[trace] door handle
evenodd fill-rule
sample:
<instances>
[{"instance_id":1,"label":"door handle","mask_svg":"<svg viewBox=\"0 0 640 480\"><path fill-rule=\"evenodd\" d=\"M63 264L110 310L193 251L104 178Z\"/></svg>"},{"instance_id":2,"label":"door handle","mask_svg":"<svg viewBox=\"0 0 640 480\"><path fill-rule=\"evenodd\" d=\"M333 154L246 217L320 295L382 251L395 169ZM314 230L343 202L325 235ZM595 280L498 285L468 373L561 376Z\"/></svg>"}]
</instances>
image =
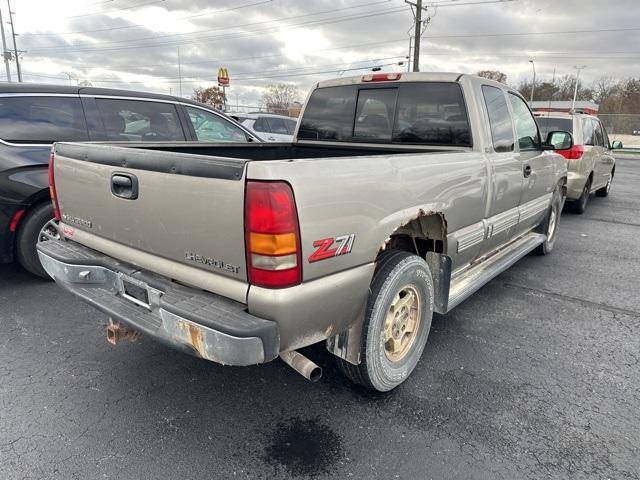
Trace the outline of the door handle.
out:
<instances>
[{"instance_id":1,"label":"door handle","mask_svg":"<svg viewBox=\"0 0 640 480\"><path fill-rule=\"evenodd\" d=\"M111 191L113 195L120 198L133 200L138 198L138 178L134 175L120 172L116 172L111 175Z\"/></svg>"},{"instance_id":2,"label":"door handle","mask_svg":"<svg viewBox=\"0 0 640 480\"><path fill-rule=\"evenodd\" d=\"M532 171L532 169L530 165L529 164L525 164L523 168L523 174L525 178L527 178L531 175Z\"/></svg>"}]
</instances>

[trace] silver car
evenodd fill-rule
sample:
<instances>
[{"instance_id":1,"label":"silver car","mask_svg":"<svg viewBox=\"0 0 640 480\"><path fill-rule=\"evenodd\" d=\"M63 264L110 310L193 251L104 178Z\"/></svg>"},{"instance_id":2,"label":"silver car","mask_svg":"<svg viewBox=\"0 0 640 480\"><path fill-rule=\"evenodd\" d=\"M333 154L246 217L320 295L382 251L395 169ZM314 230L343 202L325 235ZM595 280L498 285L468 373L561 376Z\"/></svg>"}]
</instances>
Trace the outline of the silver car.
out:
<instances>
[{"instance_id":1,"label":"silver car","mask_svg":"<svg viewBox=\"0 0 640 480\"><path fill-rule=\"evenodd\" d=\"M553 112L536 112L535 116L543 137L550 131L559 130L571 132L575 142L571 149L560 152L567 160L568 173L566 210L580 214L584 213L591 193L595 192L597 197L608 197L615 171L615 159L611 151L611 145L605 128L597 117L590 115L578 113L574 114Z\"/></svg>"}]
</instances>

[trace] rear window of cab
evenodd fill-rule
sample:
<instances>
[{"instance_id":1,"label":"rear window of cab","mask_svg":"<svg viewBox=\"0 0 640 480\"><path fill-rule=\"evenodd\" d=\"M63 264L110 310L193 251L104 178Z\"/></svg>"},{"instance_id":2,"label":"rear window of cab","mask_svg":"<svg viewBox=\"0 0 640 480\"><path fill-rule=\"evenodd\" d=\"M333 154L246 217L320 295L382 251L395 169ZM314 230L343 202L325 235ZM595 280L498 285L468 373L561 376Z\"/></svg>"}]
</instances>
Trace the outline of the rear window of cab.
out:
<instances>
[{"instance_id":1,"label":"rear window of cab","mask_svg":"<svg viewBox=\"0 0 640 480\"><path fill-rule=\"evenodd\" d=\"M317 140L347 142L374 143L378 142L448 146L472 146L471 134L466 107L460 85L454 82L407 82L402 84L354 85L319 88L313 92L307 104L298 132L298 140Z\"/></svg>"}]
</instances>

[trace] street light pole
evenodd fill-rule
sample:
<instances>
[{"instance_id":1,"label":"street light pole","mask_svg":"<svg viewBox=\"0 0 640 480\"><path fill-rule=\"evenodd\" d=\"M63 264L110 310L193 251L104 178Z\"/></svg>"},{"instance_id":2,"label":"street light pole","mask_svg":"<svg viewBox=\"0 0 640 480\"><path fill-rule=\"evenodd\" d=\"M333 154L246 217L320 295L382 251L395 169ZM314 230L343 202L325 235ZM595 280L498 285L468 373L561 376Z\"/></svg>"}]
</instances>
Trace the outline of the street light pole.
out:
<instances>
[{"instance_id":1,"label":"street light pole","mask_svg":"<svg viewBox=\"0 0 640 480\"><path fill-rule=\"evenodd\" d=\"M531 90L530 99L530 105L532 104L534 97L535 84L536 80L536 75L535 64L533 58L528 61L532 64L533 72L533 78Z\"/></svg>"},{"instance_id":2,"label":"street light pole","mask_svg":"<svg viewBox=\"0 0 640 480\"><path fill-rule=\"evenodd\" d=\"M571 114L575 112L575 105L577 97L578 85L579 78L580 72L582 69L586 68L586 64L582 66L575 66L573 67L577 70L575 83L574 92L571 110Z\"/></svg>"},{"instance_id":3,"label":"street light pole","mask_svg":"<svg viewBox=\"0 0 640 480\"><path fill-rule=\"evenodd\" d=\"M8 57L9 53L7 49L4 28L4 23L2 17L2 12L0 9L0 34L2 37L2 55L4 60L6 71L6 77L8 82L11 82L11 76Z\"/></svg>"},{"instance_id":4,"label":"street light pole","mask_svg":"<svg viewBox=\"0 0 640 480\"><path fill-rule=\"evenodd\" d=\"M7 3L9 11L9 16L13 41L14 51L18 80L18 82L22 82L22 76L19 58L18 53L15 30L14 31L13 17L12 19L13 12L11 11L10 0L7 0Z\"/></svg>"}]
</instances>

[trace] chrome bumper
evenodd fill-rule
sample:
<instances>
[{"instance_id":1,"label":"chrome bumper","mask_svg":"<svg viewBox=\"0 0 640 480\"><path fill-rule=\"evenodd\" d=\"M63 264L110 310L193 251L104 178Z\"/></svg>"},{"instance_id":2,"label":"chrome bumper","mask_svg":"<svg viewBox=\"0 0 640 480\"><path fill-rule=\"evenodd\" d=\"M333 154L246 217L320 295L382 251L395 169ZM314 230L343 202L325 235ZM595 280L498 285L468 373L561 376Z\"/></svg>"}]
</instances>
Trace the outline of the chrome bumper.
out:
<instances>
[{"instance_id":1,"label":"chrome bumper","mask_svg":"<svg viewBox=\"0 0 640 480\"><path fill-rule=\"evenodd\" d=\"M151 336L171 346L208 360L227 365L242 366L269 362L279 355L279 333L276 323L253 316L245 311L245 306L220 296L178 285L166 279L119 262L71 241L51 239L38 244L38 255L44 268L58 284L110 316L136 330Z\"/></svg>"}]
</instances>

